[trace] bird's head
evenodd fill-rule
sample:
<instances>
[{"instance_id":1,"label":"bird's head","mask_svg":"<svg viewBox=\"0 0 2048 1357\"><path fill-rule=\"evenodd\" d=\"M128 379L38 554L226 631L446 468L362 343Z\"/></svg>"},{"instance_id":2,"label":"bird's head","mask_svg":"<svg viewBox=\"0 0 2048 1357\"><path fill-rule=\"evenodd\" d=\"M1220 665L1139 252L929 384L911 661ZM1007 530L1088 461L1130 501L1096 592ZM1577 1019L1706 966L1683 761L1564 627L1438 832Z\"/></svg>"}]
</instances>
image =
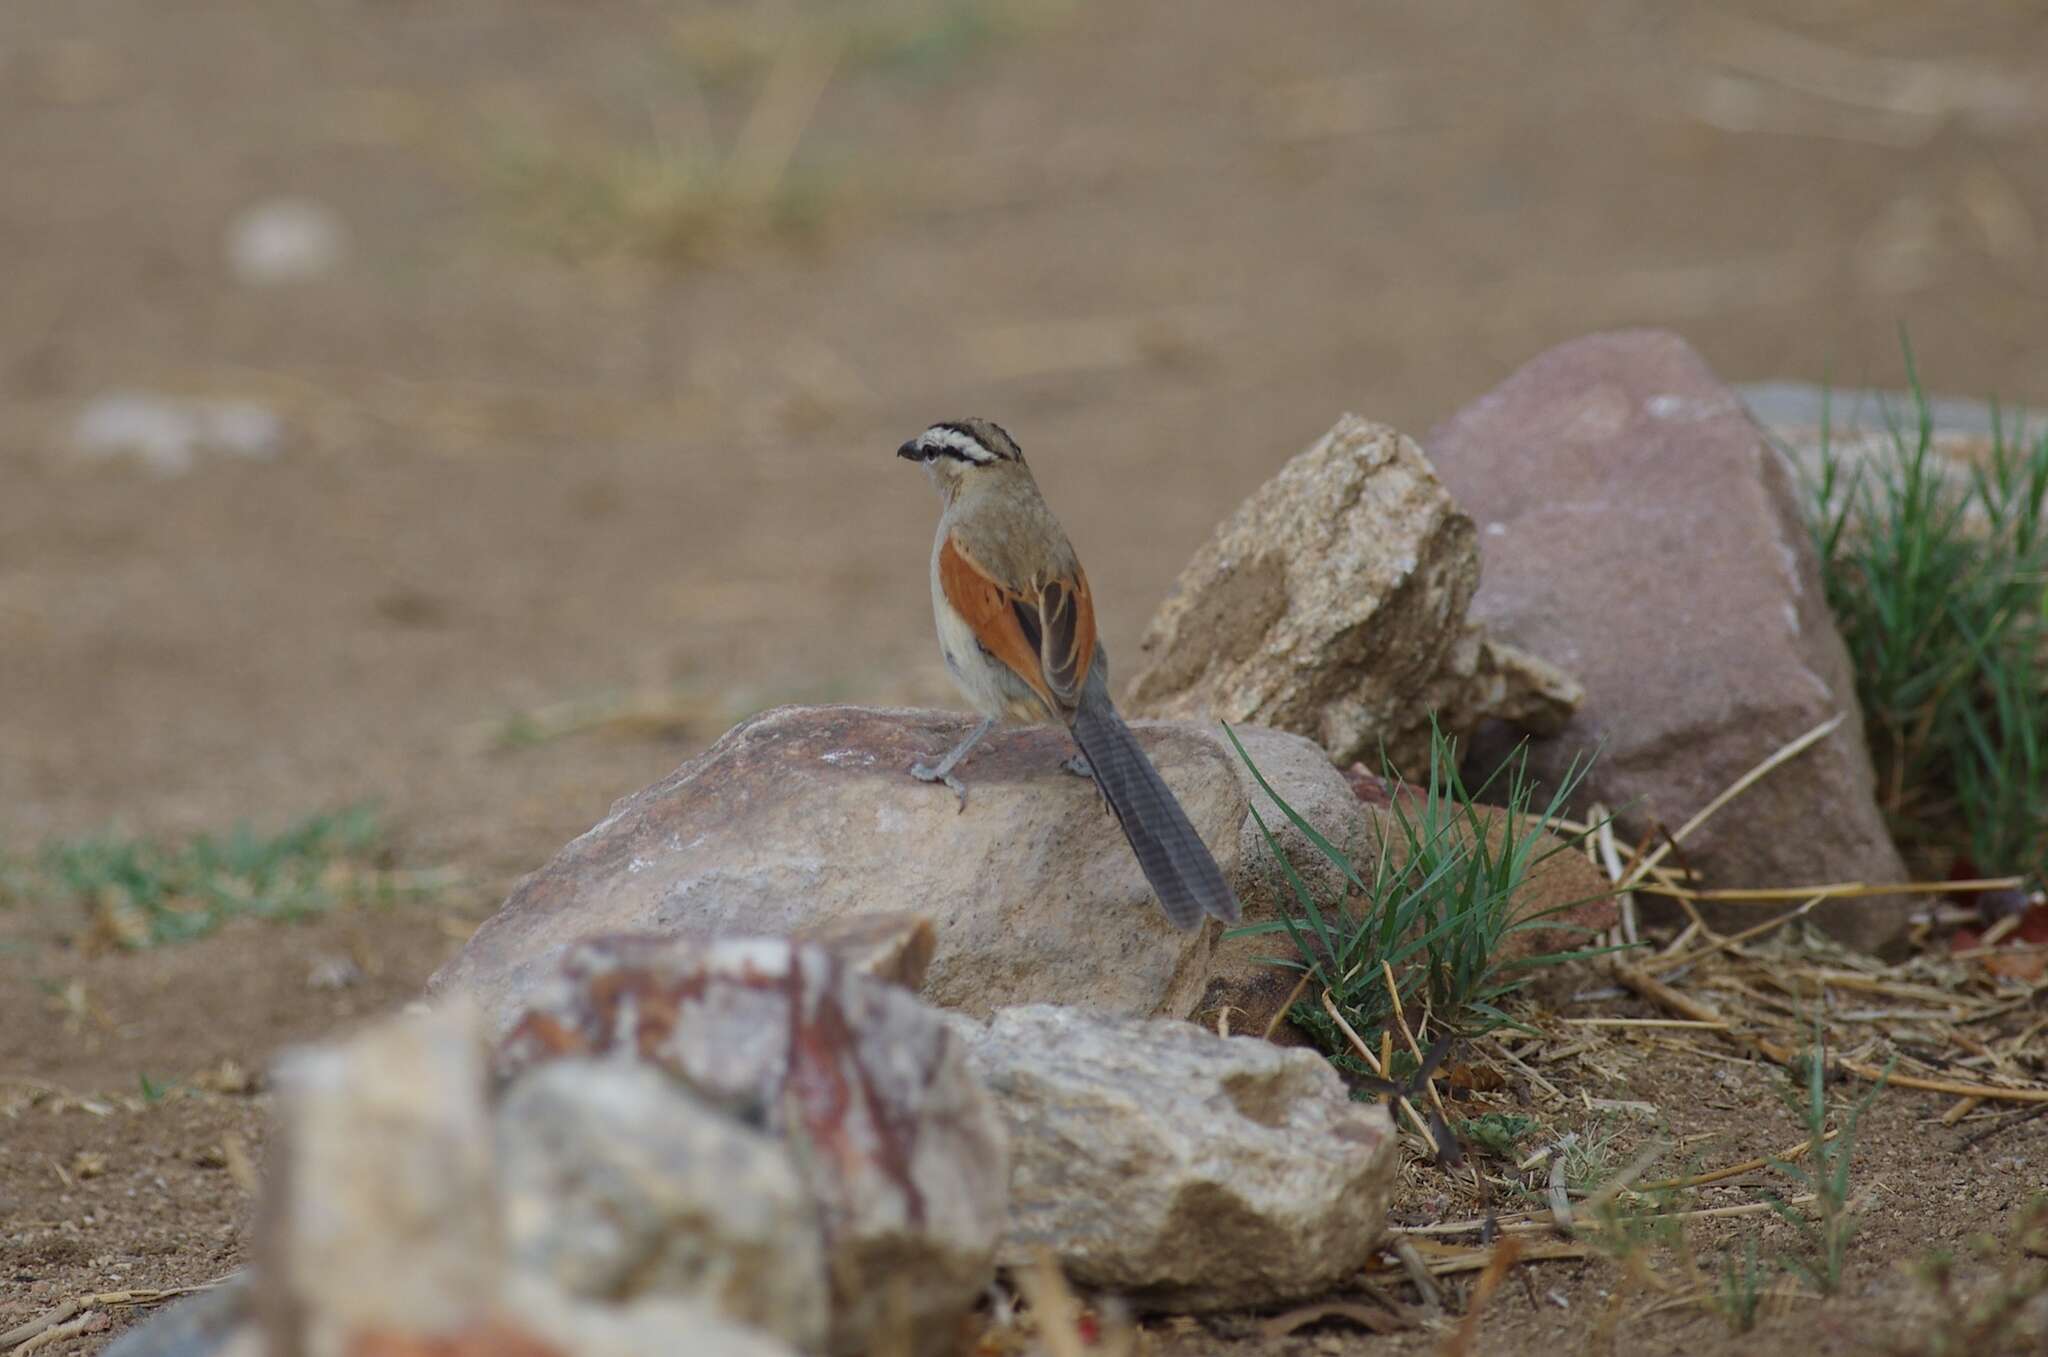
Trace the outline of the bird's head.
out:
<instances>
[{"instance_id":1,"label":"bird's head","mask_svg":"<svg viewBox=\"0 0 2048 1357\"><path fill-rule=\"evenodd\" d=\"M987 419L971 418L935 423L914 438L900 445L897 456L922 464L934 486L949 500L962 486L977 478L1001 474L1025 466L1020 447L1002 427Z\"/></svg>"}]
</instances>

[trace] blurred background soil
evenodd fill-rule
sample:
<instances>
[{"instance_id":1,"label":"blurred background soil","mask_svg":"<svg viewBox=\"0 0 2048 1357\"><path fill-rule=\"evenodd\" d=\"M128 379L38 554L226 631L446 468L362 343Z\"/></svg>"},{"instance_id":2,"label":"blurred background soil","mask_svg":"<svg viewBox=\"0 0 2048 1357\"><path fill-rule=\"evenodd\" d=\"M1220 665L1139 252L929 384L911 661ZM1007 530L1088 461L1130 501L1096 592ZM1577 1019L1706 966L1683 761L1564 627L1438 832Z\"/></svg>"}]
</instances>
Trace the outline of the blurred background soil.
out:
<instances>
[{"instance_id":1,"label":"blurred background soil","mask_svg":"<svg viewBox=\"0 0 2048 1357\"><path fill-rule=\"evenodd\" d=\"M1416 4L900 0L803 4L483 0L71 0L0 8L0 849L29 860L46 840L104 830L174 835L376 802L399 865L460 874L432 905L352 912L299 928L243 925L191 946L107 952L69 901L0 905L0 1074L131 1096L140 1075L187 1076L402 1000L519 874L750 711L789 700L954 704L933 645L925 576L935 504L893 448L931 420L984 413L1016 433L1092 574L1110 653L1126 657L1165 587L1223 514L1347 409L1420 433L1551 343L1601 328L1655 323L1682 331L1730 381L1778 378L1898 387L1903 324L1931 385L1954 394L2048 403L2048 10L2010 3ZM119 392L246 402L276 424L251 455L199 450L185 469L83 454L80 417ZM237 249L253 210L302 199L331 233L308 276L270 284ZM22 1207L82 1151L69 1141L0 1158L0 1197ZM360 983L312 984L331 956L348 958Z\"/></svg>"}]
</instances>

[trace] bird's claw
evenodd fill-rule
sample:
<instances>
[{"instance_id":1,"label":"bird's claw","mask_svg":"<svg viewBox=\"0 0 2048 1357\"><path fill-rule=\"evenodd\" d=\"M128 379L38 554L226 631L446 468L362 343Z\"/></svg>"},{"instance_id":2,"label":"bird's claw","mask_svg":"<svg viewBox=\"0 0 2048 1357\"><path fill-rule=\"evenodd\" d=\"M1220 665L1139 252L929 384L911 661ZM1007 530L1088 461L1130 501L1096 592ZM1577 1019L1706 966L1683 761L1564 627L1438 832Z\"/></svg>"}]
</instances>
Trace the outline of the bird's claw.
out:
<instances>
[{"instance_id":1,"label":"bird's claw","mask_svg":"<svg viewBox=\"0 0 2048 1357\"><path fill-rule=\"evenodd\" d=\"M912 765L910 770L913 776L922 781L942 783L955 793L958 802L956 813L964 813L967 802L967 793L965 785L955 776L948 771L919 762Z\"/></svg>"},{"instance_id":2,"label":"bird's claw","mask_svg":"<svg viewBox=\"0 0 2048 1357\"><path fill-rule=\"evenodd\" d=\"M1078 753L1061 763L1061 767L1069 773L1080 777L1093 778L1092 766L1085 754Z\"/></svg>"}]
</instances>

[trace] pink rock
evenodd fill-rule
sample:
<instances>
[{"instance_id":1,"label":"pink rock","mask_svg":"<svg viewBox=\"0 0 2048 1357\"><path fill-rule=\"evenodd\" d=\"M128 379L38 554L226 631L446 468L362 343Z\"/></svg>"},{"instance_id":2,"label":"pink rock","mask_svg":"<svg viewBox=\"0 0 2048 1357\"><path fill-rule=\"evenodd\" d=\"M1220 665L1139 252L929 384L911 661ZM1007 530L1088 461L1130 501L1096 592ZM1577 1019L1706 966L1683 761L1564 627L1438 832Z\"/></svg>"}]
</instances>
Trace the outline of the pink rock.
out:
<instances>
[{"instance_id":1,"label":"pink rock","mask_svg":"<svg viewBox=\"0 0 2048 1357\"><path fill-rule=\"evenodd\" d=\"M1563 733L1533 742L1531 768L1548 781L1561 777L1572 758L1600 751L1580 797L1617 811L1623 838L1635 842L1653 823L1675 829L1756 763L1829 716L1847 714L1839 730L1742 794L1686 842L1679 856L1718 888L1906 879L1876 803L1849 659L1825 602L1793 475L1736 397L1681 338L1662 331L1638 330L1588 336L1546 352L1428 435L1427 452L1456 499L1478 524L1484 574L1470 614L1493 633L1566 669L1584 682L1587 700ZM1907 902L1889 897L1831 902L1812 917L1841 939L1873 947L1903 927ZM1709 910L1709 921L1755 922L1755 908Z\"/></svg>"}]
</instances>

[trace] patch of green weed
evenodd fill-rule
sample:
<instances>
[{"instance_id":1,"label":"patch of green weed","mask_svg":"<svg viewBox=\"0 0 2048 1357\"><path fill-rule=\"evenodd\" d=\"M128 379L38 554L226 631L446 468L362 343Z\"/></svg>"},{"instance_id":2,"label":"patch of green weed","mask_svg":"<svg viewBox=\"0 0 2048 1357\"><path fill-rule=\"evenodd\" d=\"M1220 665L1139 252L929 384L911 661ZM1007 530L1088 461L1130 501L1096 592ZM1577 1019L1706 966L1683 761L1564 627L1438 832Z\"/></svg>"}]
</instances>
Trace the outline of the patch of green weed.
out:
<instances>
[{"instance_id":1,"label":"patch of green weed","mask_svg":"<svg viewBox=\"0 0 2048 1357\"><path fill-rule=\"evenodd\" d=\"M97 925L122 946L141 947L203 936L238 914L290 919L317 913L344 896L358 897L378 889L374 868L382 852L383 832L373 812L365 806L307 817L276 834L262 834L243 824L222 835L201 834L173 843L110 833L50 842L43 849L40 874L24 888L24 895L76 902L92 914Z\"/></svg>"},{"instance_id":2,"label":"patch of green weed","mask_svg":"<svg viewBox=\"0 0 2048 1357\"><path fill-rule=\"evenodd\" d=\"M1519 1145L1539 1128L1533 1117L1510 1113L1488 1112L1476 1118L1458 1118L1455 1123L1455 1130L1461 1140L1498 1159L1513 1162L1516 1158Z\"/></svg>"},{"instance_id":3,"label":"patch of green weed","mask_svg":"<svg viewBox=\"0 0 2048 1357\"><path fill-rule=\"evenodd\" d=\"M2028 440L1998 422L1988 463L1973 468L1967 479L1945 472L1934 446L1932 416L1908 347L1906 357L1916 416L1909 426L1893 422L1888 456L1854 469L1837 453L1824 422L1820 472L1812 491L1811 514L1827 598L1848 647L1885 809L1902 840L1967 853L1981 871L2048 877L2048 429Z\"/></svg>"},{"instance_id":4,"label":"patch of green weed","mask_svg":"<svg viewBox=\"0 0 2048 1357\"><path fill-rule=\"evenodd\" d=\"M1792 1075L1798 1081L1788 1093L1788 1101L1806 1129L1811 1147L1810 1167L1773 1160L1771 1167L1814 1195L1813 1215L1773 1193L1764 1192L1764 1199L1798 1234L1801 1250L1784 1255L1786 1265L1807 1277L1824 1296L1839 1291L1850 1246L1860 1225L1861 1209L1852 1194L1851 1174L1857 1133L1863 1116L1886 1086L1882 1079L1842 1111L1836 1135L1829 1139L1830 1109L1826 1095L1826 1050L1824 1037L1818 1035Z\"/></svg>"},{"instance_id":5,"label":"patch of green weed","mask_svg":"<svg viewBox=\"0 0 2048 1357\"><path fill-rule=\"evenodd\" d=\"M1536 929L1585 933L1552 917L1582 902L1566 902L1535 916L1518 916L1523 888L1534 868L1553 854L1571 850L1582 834L1543 847L1543 839L1583 773L1576 767L1539 810L1522 751L1505 767L1504 828L1491 827L1476 800L1459 775L1455 741L1433 727L1428 782L1411 792L1397 783L1390 810L1373 821L1379 841L1368 881L1347 854L1277 795L1230 731L1230 738L1255 779L1284 815L1339 872L1366 906L1355 910L1350 900L1318 901L1255 806L1253 812L1292 894L1294 911L1235 930L1228 936L1285 935L1297 954L1272 963L1311 971L1316 997L1296 1005L1290 1016L1342 1065L1351 1047L1320 1005L1325 989L1346 1021L1368 1041L1390 1020L1394 1009L1384 975L1390 966L1405 1009L1432 1013L1435 1021L1469 1037L1517 1023L1500 1005L1530 980L1530 971L1596 952L1569 950L1504 960L1502 945L1511 934Z\"/></svg>"},{"instance_id":6,"label":"patch of green weed","mask_svg":"<svg viewBox=\"0 0 2048 1357\"><path fill-rule=\"evenodd\" d=\"M1731 1249L1724 1257L1713 1297L1714 1308L1722 1315L1732 1332L1739 1335L1749 1332L1755 1325L1767 1287L1771 1266L1759 1261L1755 1239L1746 1237L1740 1254Z\"/></svg>"}]
</instances>

